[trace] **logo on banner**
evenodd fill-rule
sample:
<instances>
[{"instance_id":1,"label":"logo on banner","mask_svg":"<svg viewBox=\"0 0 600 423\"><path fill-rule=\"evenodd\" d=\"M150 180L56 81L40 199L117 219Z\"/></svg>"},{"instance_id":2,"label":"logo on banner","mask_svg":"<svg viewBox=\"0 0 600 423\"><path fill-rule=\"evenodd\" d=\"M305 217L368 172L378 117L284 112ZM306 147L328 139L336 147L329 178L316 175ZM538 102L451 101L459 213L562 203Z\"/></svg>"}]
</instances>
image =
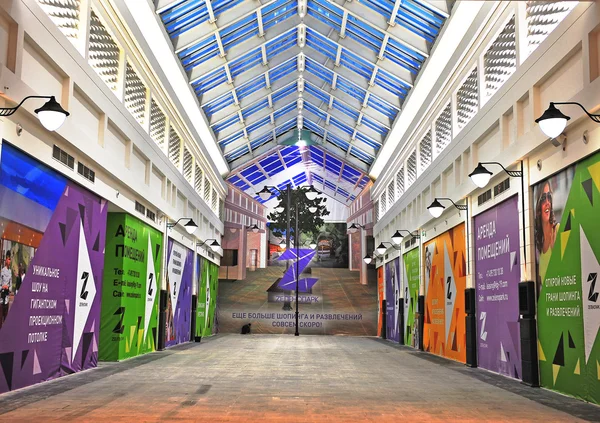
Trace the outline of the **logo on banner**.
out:
<instances>
[{"instance_id":1,"label":"logo on banner","mask_svg":"<svg viewBox=\"0 0 600 423\"><path fill-rule=\"evenodd\" d=\"M153 251L152 246L150 233L148 233L148 242L146 262L146 269L148 285L146 299L144 320L143 339L145 343L149 330L149 326L154 305L156 296L155 282L155 264L152 252Z\"/></svg>"},{"instance_id":2,"label":"logo on banner","mask_svg":"<svg viewBox=\"0 0 600 423\"><path fill-rule=\"evenodd\" d=\"M447 299L450 300L452 299L452 294L451 290L452 284L452 277L449 276L447 279Z\"/></svg>"},{"instance_id":3,"label":"logo on banner","mask_svg":"<svg viewBox=\"0 0 600 423\"><path fill-rule=\"evenodd\" d=\"M295 290L296 284L296 268L298 268L298 275L300 275L309 264L316 252L310 249L298 249L298 255L295 249L288 249L280 256L278 260L292 260L293 264L288 268L279 282L278 287L289 290ZM298 280L298 292L309 292L312 287L318 282L318 278L304 278Z\"/></svg>"},{"instance_id":4,"label":"logo on banner","mask_svg":"<svg viewBox=\"0 0 600 423\"><path fill-rule=\"evenodd\" d=\"M89 292L86 288L87 286L89 275L89 273L85 271L82 274L81 278L84 282L83 283L82 289L80 294L80 298L83 300L86 300Z\"/></svg>"},{"instance_id":5,"label":"logo on banner","mask_svg":"<svg viewBox=\"0 0 600 423\"><path fill-rule=\"evenodd\" d=\"M119 334L123 334L124 330L124 326L123 324L125 312L125 307L119 307L115 312L113 315L118 316L120 316L119 320L112 332L115 333Z\"/></svg>"},{"instance_id":6,"label":"logo on banner","mask_svg":"<svg viewBox=\"0 0 600 423\"><path fill-rule=\"evenodd\" d=\"M78 273L82 275L77 282L76 293L79 292L79 299L76 303L74 321L72 361L76 355L91 309L94 300L96 295L96 288L84 230L82 221L80 224L80 230L78 254Z\"/></svg>"},{"instance_id":7,"label":"logo on banner","mask_svg":"<svg viewBox=\"0 0 600 423\"><path fill-rule=\"evenodd\" d=\"M595 292L595 288L597 279L597 273L591 273L588 275L587 282L591 284L590 285L588 296L588 300L593 302L597 302L597 301L599 294L598 292Z\"/></svg>"},{"instance_id":8,"label":"logo on banner","mask_svg":"<svg viewBox=\"0 0 600 423\"><path fill-rule=\"evenodd\" d=\"M486 324L487 312L483 311L480 314L481 327L480 334L480 339L485 342L487 338L487 332L485 329Z\"/></svg>"}]
</instances>

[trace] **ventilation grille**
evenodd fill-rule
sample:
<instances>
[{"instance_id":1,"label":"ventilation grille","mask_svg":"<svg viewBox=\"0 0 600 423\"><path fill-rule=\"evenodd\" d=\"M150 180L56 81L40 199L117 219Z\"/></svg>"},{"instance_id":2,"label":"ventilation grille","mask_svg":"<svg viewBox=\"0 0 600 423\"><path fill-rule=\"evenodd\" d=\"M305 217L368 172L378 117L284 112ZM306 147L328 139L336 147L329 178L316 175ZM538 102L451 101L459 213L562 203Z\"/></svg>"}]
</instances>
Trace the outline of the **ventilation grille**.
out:
<instances>
[{"instance_id":1,"label":"ventilation grille","mask_svg":"<svg viewBox=\"0 0 600 423\"><path fill-rule=\"evenodd\" d=\"M478 196L478 205L480 206L491 199L492 197L491 190L492 189L488 190Z\"/></svg>"},{"instance_id":2,"label":"ventilation grille","mask_svg":"<svg viewBox=\"0 0 600 423\"><path fill-rule=\"evenodd\" d=\"M66 152L60 148L58 146L54 145L53 150L53 158L59 161L71 169L74 170L74 157L70 155Z\"/></svg>"},{"instance_id":3,"label":"ventilation grille","mask_svg":"<svg viewBox=\"0 0 600 423\"><path fill-rule=\"evenodd\" d=\"M394 203L395 199L394 197L395 195L395 190L394 181L392 181L388 186L387 193L388 191L388 202L390 209Z\"/></svg>"},{"instance_id":4,"label":"ventilation grille","mask_svg":"<svg viewBox=\"0 0 600 423\"><path fill-rule=\"evenodd\" d=\"M499 195L509 189L510 189L510 179L508 178L506 179L495 186L494 187L494 197L498 196Z\"/></svg>"},{"instance_id":5,"label":"ventilation grille","mask_svg":"<svg viewBox=\"0 0 600 423\"><path fill-rule=\"evenodd\" d=\"M146 209L145 206L137 201L135 203L135 210L143 215L146 213Z\"/></svg>"},{"instance_id":6,"label":"ventilation grille","mask_svg":"<svg viewBox=\"0 0 600 423\"><path fill-rule=\"evenodd\" d=\"M574 8L577 6L578 2L574 1L527 1L526 6L527 38L529 55L531 54Z\"/></svg>"},{"instance_id":7,"label":"ventilation grille","mask_svg":"<svg viewBox=\"0 0 600 423\"><path fill-rule=\"evenodd\" d=\"M498 91L498 90L516 70L516 49L515 26L515 17L513 16L487 51L484 56L485 95L487 99Z\"/></svg>"},{"instance_id":8,"label":"ventilation grille","mask_svg":"<svg viewBox=\"0 0 600 423\"><path fill-rule=\"evenodd\" d=\"M419 150L420 148L420 166L419 173L422 173L431 164L432 160L432 140L431 131L428 131L420 143Z\"/></svg>"},{"instance_id":9,"label":"ventilation grille","mask_svg":"<svg viewBox=\"0 0 600 423\"><path fill-rule=\"evenodd\" d=\"M91 11L89 42L89 57L88 61L90 65L112 91L117 91L118 74L120 55L120 48L106 29L94 11Z\"/></svg>"},{"instance_id":10,"label":"ventilation grille","mask_svg":"<svg viewBox=\"0 0 600 423\"><path fill-rule=\"evenodd\" d=\"M376 202L374 205L375 218L375 222L378 222L380 217L380 206L379 202Z\"/></svg>"},{"instance_id":11,"label":"ventilation grille","mask_svg":"<svg viewBox=\"0 0 600 423\"><path fill-rule=\"evenodd\" d=\"M217 192L214 188L212 191L212 207L213 211L217 212L218 196Z\"/></svg>"},{"instance_id":12,"label":"ventilation grille","mask_svg":"<svg viewBox=\"0 0 600 423\"><path fill-rule=\"evenodd\" d=\"M175 129L171 125L169 133L169 143L168 154L169 158L175 167L179 168L180 164L180 158L181 140Z\"/></svg>"},{"instance_id":13,"label":"ventilation grille","mask_svg":"<svg viewBox=\"0 0 600 423\"><path fill-rule=\"evenodd\" d=\"M131 65L128 62L126 66L125 85L125 90L124 103L126 107L140 125L144 125L147 89Z\"/></svg>"},{"instance_id":14,"label":"ventilation grille","mask_svg":"<svg viewBox=\"0 0 600 423\"><path fill-rule=\"evenodd\" d=\"M187 148L188 147L184 147L183 168L183 174L186 180L191 184L193 184L193 157L192 155Z\"/></svg>"},{"instance_id":15,"label":"ventilation grille","mask_svg":"<svg viewBox=\"0 0 600 423\"><path fill-rule=\"evenodd\" d=\"M152 211L148 209L146 211L146 215L150 220L155 221L156 221L156 216L155 212Z\"/></svg>"},{"instance_id":16,"label":"ventilation grille","mask_svg":"<svg viewBox=\"0 0 600 423\"><path fill-rule=\"evenodd\" d=\"M206 177L205 176L204 183L204 199L207 204L210 204L211 198L211 191L212 189L211 184L208 178Z\"/></svg>"},{"instance_id":17,"label":"ventilation grille","mask_svg":"<svg viewBox=\"0 0 600 423\"><path fill-rule=\"evenodd\" d=\"M401 198L400 197L404 192L404 167L402 166L398 172L396 176L396 180L397 198Z\"/></svg>"},{"instance_id":18,"label":"ventilation grille","mask_svg":"<svg viewBox=\"0 0 600 423\"><path fill-rule=\"evenodd\" d=\"M452 115L451 104L449 103L444 109L437 119L435 123L436 156L440 154L450 143L452 139Z\"/></svg>"},{"instance_id":19,"label":"ventilation grille","mask_svg":"<svg viewBox=\"0 0 600 423\"><path fill-rule=\"evenodd\" d=\"M166 117L156 102L152 99L150 103L150 136L164 152L164 148L166 125Z\"/></svg>"},{"instance_id":20,"label":"ventilation grille","mask_svg":"<svg viewBox=\"0 0 600 423\"><path fill-rule=\"evenodd\" d=\"M460 130L466 126L478 111L478 93L477 70L477 66L470 74L457 92L457 122L458 130Z\"/></svg>"},{"instance_id":21,"label":"ventilation grille","mask_svg":"<svg viewBox=\"0 0 600 423\"><path fill-rule=\"evenodd\" d=\"M83 164L84 163L78 162L78 167L77 172L82 176L92 182L95 182L95 172L88 167Z\"/></svg>"},{"instance_id":22,"label":"ventilation grille","mask_svg":"<svg viewBox=\"0 0 600 423\"><path fill-rule=\"evenodd\" d=\"M71 42L75 43L78 38L80 15L80 0L36 0L40 6L58 28Z\"/></svg>"},{"instance_id":23,"label":"ventilation grille","mask_svg":"<svg viewBox=\"0 0 600 423\"><path fill-rule=\"evenodd\" d=\"M197 193L201 195L202 189L202 187L203 173L201 169L198 165L195 166L194 183L194 187Z\"/></svg>"},{"instance_id":24,"label":"ventilation grille","mask_svg":"<svg viewBox=\"0 0 600 423\"><path fill-rule=\"evenodd\" d=\"M416 150L410 154L407 160L406 165L407 174L406 175L406 188L410 187L416 180L417 176L417 163Z\"/></svg>"},{"instance_id":25,"label":"ventilation grille","mask_svg":"<svg viewBox=\"0 0 600 423\"><path fill-rule=\"evenodd\" d=\"M387 208L386 196L384 193L380 198L380 214L382 217L385 213Z\"/></svg>"}]
</instances>

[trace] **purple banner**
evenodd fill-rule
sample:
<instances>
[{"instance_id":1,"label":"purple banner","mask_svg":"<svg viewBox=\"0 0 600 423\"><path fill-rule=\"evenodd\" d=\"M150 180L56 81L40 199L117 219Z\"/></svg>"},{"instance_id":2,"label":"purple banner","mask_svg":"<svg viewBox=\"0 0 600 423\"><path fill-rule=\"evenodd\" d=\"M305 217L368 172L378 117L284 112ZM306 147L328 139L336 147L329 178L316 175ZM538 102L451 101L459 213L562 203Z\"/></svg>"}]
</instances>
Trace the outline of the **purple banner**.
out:
<instances>
[{"instance_id":1,"label":"purple banner","mask_svg":"<svg viewBox=\"0 0 600 423\"><path fill-rule=\"evenodd\" d=\"M166 326L165 334L167 347L192 340L191 339L191 307L193 268L193 251L176 242L169 238L168 243L167 270L167 287L168 297L167 301Z\"/></svg>"},{"instance_id":2,"label":"purple banner","mask_svg":"<svg viewBox=\"0 0 600 423\"><path fill-rule=\"evenodd\" d=\"M400 340L399 322L400 316L399 314L402 307L400 303L400 298L402 294L400 274L400 259L397 258L385 264L386 304L386 335L387 339L397 342L401 341Z\"/></svg>"},{"instance_id":3,"label":"purple banner","mask_svg":"<svg viewBox=\"0 0 600 423\"><path fill-rule=\"evenodd\" d=\"M518 284L520 280L520 251L518 197L516 196L475 217L475 263L477 307L478 366L515 378L520 378L521 372L520 337L519 330Z\"/></svg>"},{"instance_id":4,"label":"purple banner","mask_svg":"<svg viewBox=\"0 0 600 423\"><path fill-rule=\"evenodd\" d=\"M102 276L103 272L107 209L106 201L100 198L8 144L2 144L2 158L0 176L0 225L2 253L2 291L0 321L0 393L20 388L96 366L98 358L98 341Z\"/></svg>"}]
</instances>

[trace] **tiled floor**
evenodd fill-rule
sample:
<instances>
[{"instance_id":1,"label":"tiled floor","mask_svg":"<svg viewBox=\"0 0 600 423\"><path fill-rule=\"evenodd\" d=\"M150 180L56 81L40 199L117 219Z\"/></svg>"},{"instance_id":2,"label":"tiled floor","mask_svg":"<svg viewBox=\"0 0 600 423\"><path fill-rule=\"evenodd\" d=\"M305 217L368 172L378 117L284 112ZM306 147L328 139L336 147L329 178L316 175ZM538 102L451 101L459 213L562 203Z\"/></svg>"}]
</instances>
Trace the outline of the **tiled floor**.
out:
<instances>
[{"instance_id":1,"label":"tiled floor","mask_svg":"<svg viewBox=\"0 0 600 423\"><path fill-rule=\"evenodd\" d=\"M536 421L543 422L600 421L600 408L541 389L530 388L509 379L420 352L373 338L320 336L258 335L220 335L195 344L188 344L118 363L103 363L96 369L0 396L0 421L70 421L141 422L145 421L260 422L342 422L361 421L384 422L506 421L515 422Z\"/></svg>"}]
</instances>

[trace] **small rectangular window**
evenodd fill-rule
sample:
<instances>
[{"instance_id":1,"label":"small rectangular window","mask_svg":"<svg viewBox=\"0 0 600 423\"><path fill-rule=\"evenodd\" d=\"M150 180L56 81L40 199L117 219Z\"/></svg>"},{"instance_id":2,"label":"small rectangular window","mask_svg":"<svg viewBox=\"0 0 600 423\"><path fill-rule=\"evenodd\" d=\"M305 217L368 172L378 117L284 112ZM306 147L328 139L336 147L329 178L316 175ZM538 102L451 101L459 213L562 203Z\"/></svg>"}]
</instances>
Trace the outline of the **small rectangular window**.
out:
<instances>
[{"instance_id":1,"label":"small rectangular window","mask_svg":"<svg viewBox=\"0 0 600 423\"><path fill-rule=\"evenodd\" d=\"M78 162L78 167L77 172L85 178L93 182L95 181L95 172L80 162Z\"/></svg>"},{"instance_id":2,"label":"small rectangular window","mask_svg":"<svg viewBox=\"0 0 600 423\"><path fill-rule=\"evenodd\" d=\"M145 206L137 201L135 203L135 210L143 215L145 214L146 210Z\"/></svg>"},{"instance_id":3,"label":"small rectangular window","mask_svg":"<svg viewBox=\"0 0 600 423\"><path fill-rule=\"evenodd\" d=\"M70 155L60 148L58 146L54 145L53 150L53 158L54 158L62 163L66 166L73 170L74 170L74 157Z\"/></svg>"},{"instance_id":4,"label":"small rectangular window","mask_svg":"<svg viewBox=\"0 0 600 423\"><path fill-rule=\"evenodd\" d=\"M146 215L150 220L155 221L156 221L156 216L155 212L152 211L148 209L146 211Z\"/></svg>"}]
</instances>

